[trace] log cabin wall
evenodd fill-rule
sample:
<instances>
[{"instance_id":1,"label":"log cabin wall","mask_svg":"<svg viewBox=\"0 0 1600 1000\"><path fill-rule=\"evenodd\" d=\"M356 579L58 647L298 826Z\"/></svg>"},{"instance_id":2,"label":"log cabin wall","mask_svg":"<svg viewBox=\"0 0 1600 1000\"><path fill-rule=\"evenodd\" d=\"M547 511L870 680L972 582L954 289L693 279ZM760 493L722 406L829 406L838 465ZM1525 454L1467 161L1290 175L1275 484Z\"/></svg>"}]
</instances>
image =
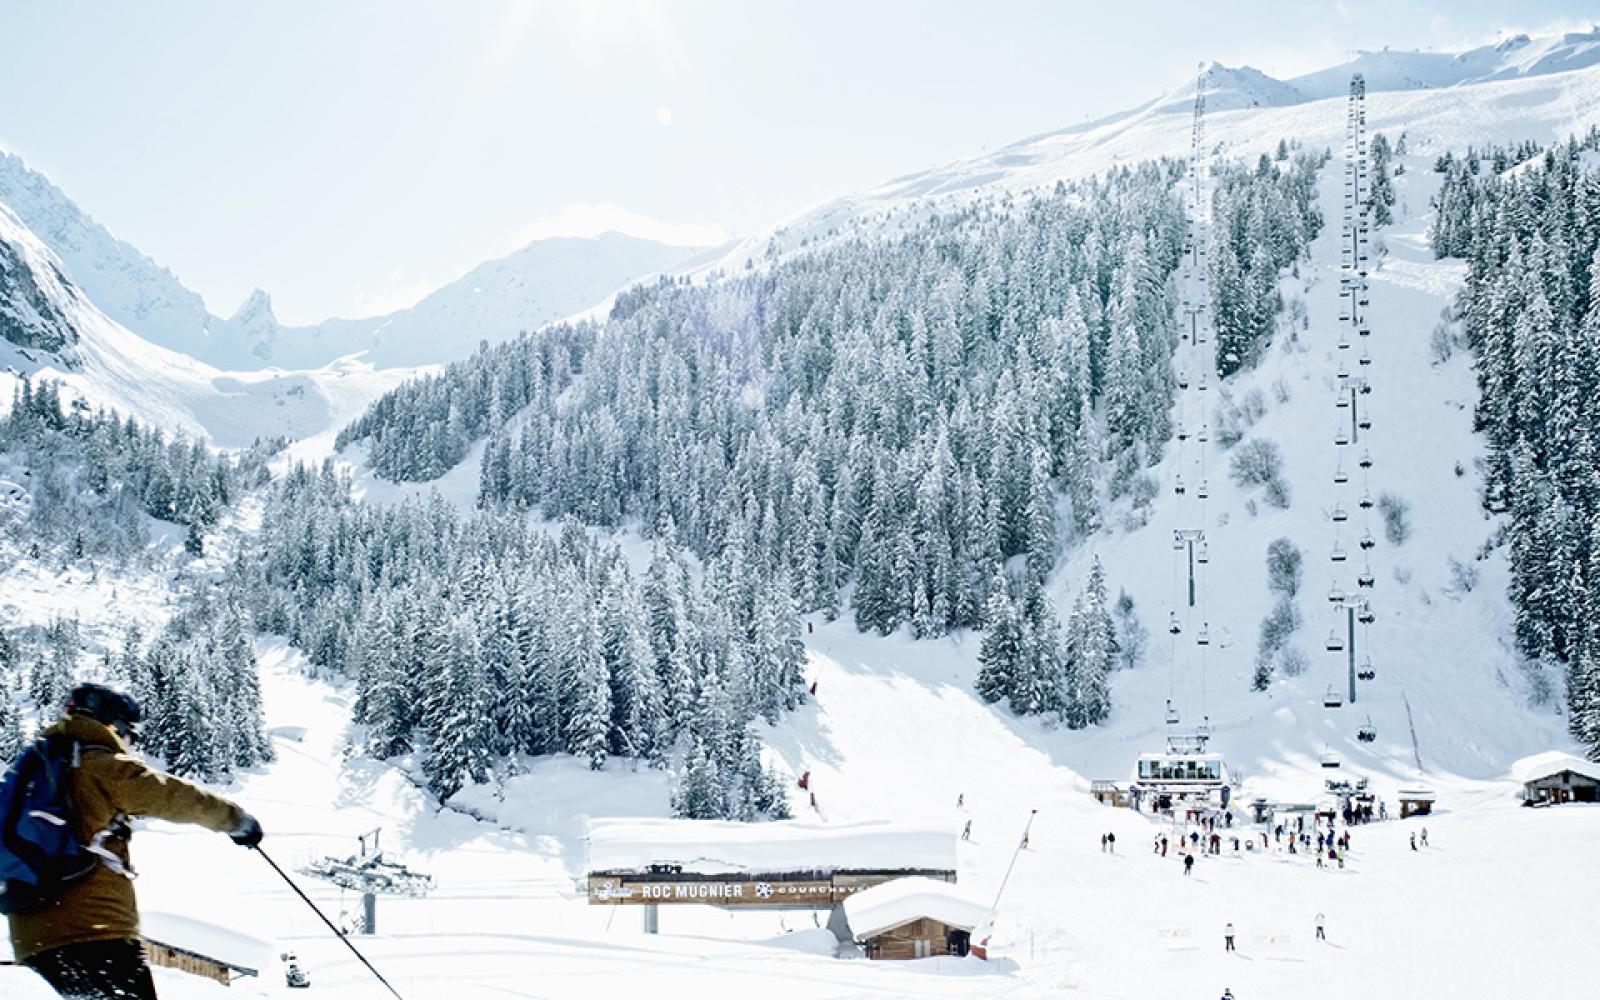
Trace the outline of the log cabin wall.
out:
<instances>
[{"instance_id":1,"label":"log cabin wall","mask_svg":"<svg viewBox=\"0 0 1600 1000\"><path fill-rule=\"evenodd\" d=\"M143 942L147 960L152 966L175 969L227 985L231 984L231 973L228 966L195 954L156 942L147 940Z\"/></svg>"},{"instance_id":2,"label":"log cabin wall","mask_svg":"<svg viewBox=\"0 0 1600 1000\"><path fill-rule=\"evenodd\" d=\"M932 918L922 918L884 932L865 941L865 947L868 957L873 959L900 960L946 955L948 951L948 935L953 928Z\"/></svg>"}]
</instances>

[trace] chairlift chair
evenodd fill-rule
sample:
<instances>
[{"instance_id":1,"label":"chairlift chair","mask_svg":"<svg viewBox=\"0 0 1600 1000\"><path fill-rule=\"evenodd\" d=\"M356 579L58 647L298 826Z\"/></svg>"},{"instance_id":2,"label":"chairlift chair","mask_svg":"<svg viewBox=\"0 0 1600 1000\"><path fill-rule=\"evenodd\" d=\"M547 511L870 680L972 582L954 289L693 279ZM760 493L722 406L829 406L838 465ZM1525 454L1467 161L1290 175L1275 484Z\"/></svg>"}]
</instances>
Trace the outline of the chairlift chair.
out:
<instances>
[{"instance_id":1,"label":"chairlift chair","mask_svg":"<svg viewBox=\"0 0 1600 1000\"><path fill-rule=\"evenodd\" d=\"M1180 721L1178 712L1173 705L1171 700L1168 698L1165 718L1168 725L1176 725Z\"/></svg>"},{"instance_id":2,"label":"chairlift chair","mask_svg":"<svg viewBox=\"0 0 1600 1000\"><path fill-rule=\"evenodd\" d=\"M1337 395L1336 402L1336 407L1340 409L1344 409L1349 407L1350 403L1348 396L1342 391Z\"/></svg>"},{"instance_id":3,"label":"chairlift chair","mask_svg":"<svg viewBox=\"0 0 1600 1000\"><path fill-rule=\"evenodd\" d=\"M1370 324L1365 320L1363 320L1359 323L1357 331L1359 336L1363 337L1367 337L1371 335L1371 331Z\"/></svg>"},{"instance_id":4,"label":"chairlift chair","mask_svg":"<svg viewBox=\"0 0 1600 1000\"><path fill-rule=\"evenodd\" d=\"M1375 538L1369 531L1364 534L1359 543L1360 547L1363 551L1369 551L1375 547Z\"/></svg>"},{"instance_id":5,"label":"chairlift chair","mask_svg":"<svg viewBox=\"0 0 1600 1000\"><path fill-rule=\"evenodd\" d=\"M1343 699L1336 686L1330 685L1325 694L1323 701L1324 707L1329 708L1338 708L1343 706Z\"/></svg>"},{"instance_id":6,"label":"chairlift chair","mask_svg":"<svg viewBox=\"0 0 1600 1000\"><path fill-rule=\"evenodd\" d=\"M1357 739L1364 743L1371 743L1375 741L1376 737L1376 730L1371 720L1369 715L1365 724L1362 725L1358 731Z\"/></svg>"},{"instance_id":7,"label":"chairlift chair","mask_svg":"<svg viewBox=\"0 0 1600 1000\"><path fill-rule=\"evenodd\" d=\"M1208 434L1207 425L1203 423L1197 435L1197 441L1201 443L1206 443L1208 440Z\"/></svg>"},{"instance_id":8,"label":"chairlift chair","mask_svg":"<svg viewBox=\"0 0 1600 1000\"><path fill-rule=\"evenodd\" d=\"M1369 510L1375 505L1370 495L1371 494L1364 494L1359 504L1360 507L1365 510Z\"/></svg>"},{"instance_id":9,"label":"chairlift chair","mask_svg":"<svg viewBox=\"0 0 1600 1000\"><path fill-rule=\"evenodd\" d=\"M1197 633L1196 640L1197 645L1206 646L1210 644L1210 635L1208 627L1208 623L1203 623L1201 630Z\"/></svg>"},{"instance_id":10,"label":"chairlift chair","mask_svg":"<svg viewBox=\"0 0 1600 1000\"><path fill-rule=\"evenodd\" d=\"M1180 424L1177 431L1177 438L1180 442L1188 440L1189 434L1184 426Z\"/></svg>"},{"instance_id":11,"label":"chairlift chair","mask_svg":"<svg viewBox=\"0 0 1600 1000\"><path fill-rule=\"evenodd\" d=\"M1348 482L1349 478L1348 474L1340 467L1335 470L1333 477L1333 483L1341 485Z\"/></svg>"},{"instance_id":12,"label":"chairlift chair","mask_svg":"<svg viewBox=\"0 0 1600 1000\"><path fill-rule=\"evenodd\" d=\"M1181 370L1180 371L1177 378L1177 382L1180 389L1188 389L1189 385L1189 380L1186 372ZM1184 339L1187 339L1188 334L1184 334Z\"/></svg>"},{"instance_id":13,"label":"chairlift chair","mask_svg":"<svg viewBox=\"0 0 1600 1000\"><path fill-rule=\"evenodd\" d=\"M1373 624L1376 619L1374 612L1367 608L1358 614L1357 621L1362 624L1367 625Z\"/></svg>"},{"instance_id":14,"label":"chairlift chair","mask_svg":"<svg viewBox=\"0 0 1600 1000\"><path fill-rule=\"evenodd\" d=\"M1332 562L1339 563L1346 561L1347 557L1347 553L1340 545L1336 543L1330 554L1330 558Z\"/></svg>"},{"instance_id":15,"label":"chairlift chair","mask_svg":"<svg viewBox=\"0 0 1600 1000\"><path fill-rule=\"evenodd\" d=\"M1339 367L1336 372L1336 378L1342 382L1348 381L1350 373L1347 367L1341 362Z\"/></svg>"},{"instance_id":16,"label":"chairlift chair","mask_svg":"<svg viewBox=\"0 0 1600 1000\"><path fill-rule=\"evenodd\" d=\"M1169 613L1169 624L1168 629L1170 634L1177 635L1181 633L1182 629L1175 611Z\"/></svg>"},{"instance_id":17,"label":"chairlift chair","mask_svg":"<svg viewBox=\"0 0 1600 1000\"><path fill-rule=\"evenodd\" d=\"M1364 452L1363 456L1359 464L1362 469L1370 469L1374 464L1369 452Z\"/></svg>"},{"instance_id":18,"label":"chairlift chair","mask_svg":"<svg viewBox=\"0 0 1600 1000\"><path fill-rule=\"evenodd\" d=\"M1186 491L1181 475L1177 475L1175 479L1174 491L1176 495L1184 495Z\"/></svg>"},{"instance_id":19,"label":"chairlift chair","mask_svg":"<svg viewBox=\"0 0 1600 1000\"><path fill-rule=\"evenodd\" d=\"M1370 430L1372 426L1372 421L1370 415L1363 414L1358 421L1358 427L1362 430Z\"/></svg>"},{"instance_id":20,"label":"chairlift chair","mask_svg":"<svg viewBox=\"0 0 1600 1000\"><path fill-rule=\"evenodd\" d=\"M1201 564L1206 564L1209 562L1208 547L1208 543L1201 542L1197 549L1197 562Z\"/></svg>"},{"instance_id":21,"label":"chairlift chair","mask_svg":"<svg viewBox=\"0 0 1600 1000\"><path fill-rule=\"evenodd\" d=\"M1202 479L1197 489L1197 497L1202 500L1208 499L1209 493L1206 479Z\"/></svg>"},{"instance_id":22,"label":"chairlift chair","mask_svg":"<svg viewBox=\"0 0 1600 1000\"><path fill-rule=\"evenodd\" d=\"M1375 575L1368 569L1359 574L1357 582L1359 587L1369 589L1375 587Z\"/></svg>"},{"instance_id":23,"label":"chairlift chair","mask_svg":"<svg viewBox=\"0 0 1600 1000\"><path fill-rule=\"evenodd\" d=\"M1361 366L1370 366L1372 363L1372 359L1369 352L1364 349L1362 354L1358 360L1358 364Z\"/></svg>"},{"instance_id":24,"label":"chairlift chair","mask_svg":"<svg viewBox=\"0 0 1600 1000\"><path fill-rule=\"evenodd\" d=\"M1176 551L1182 551L1185 547L1185 541L1175 530L1174 535L1172 548Z\"/></svg>"},{"instance_id":25,"label":"chairlift chair","mask_svg":"<svg viewBox=\"0 0 1600 1000\"><path fill-rule=\"evenodd\" d=\"M1343 350L1347 350L1351 346L1346 332L1342 328L1340 334L1337 344L1338 349Z\"/></svg>"},{"instance_id":26,"label":"chairlift chair","mask_svg":"<svg viewBox=\"0 0 1600 1000\"><path fill-rule=\"evenodd\" d=\"M1331 513L1331 520L1337 523L1348 521L1348 514L1341 504L1336 504Z\"/></svg>"},{"instance_id":27,"label":"chairlift chair","mask_svg":"<svg viewBox=\"0 0 1600 1000\"><path fill-rule=\"evenodd\" d=\"M1325 749L1318 759L1321 767L1327 769L1335 769L1340 767L1342 762L1340 756L1329 747Z\"/></svg>"},{"instance_id":28,"label":"chairlift chair","mask_svg":"<svg viewBox=\"0 0 1600 1000\"><path fill-rule=\"evenodd\" d=\"M1208 715L1203 717L1202 722L1196 728L1196 736L1205 739L1209 739L1212 733Z\"/></svg>"},{"instance_id":29,"label":"chairlift chair","mask_svg":"<svg viewBox=\"0 0 1600 1000\"><path fill-rule=\"evenodd\" d=\"M1349 432L1341 425L1335 435L1335 442L1336 446L1347 446L1350 442Z\"/></svg>"},{"instance_id":30,"label":"chairlift chair","mask_svg":"<svg viewBox=\"0 0 1600 1000\"><path fill-rule=\"evenodd\" d=\"M1329 636L1326 642L1326 648L1328 652L1341 652L1344 648L1344 641L1342 636L1340 636L1337 629L1331 629Z\"/></svg>"},{"instance_id":31,"label":"chairlift chair","mask_svg":"<svg viewBox=\"0 0 1600 1000\"><path fill-rule=\"evenodd\" d=\"M1328 598L1331 603L1339 603L1346 596L1335 581L1330 587Z\"/></svg>"},{"instance_id":32,"label":"chairlift chair","mask_svg":"<svg viewBox=\"0 0 1600 1000\"><path fill-rule=\"evenodd\" d=\"M1202 372L1199 377L1198 382L1198 391L1206 391L1207 387L1207 377L1206 373ZM1202 340L1197 342L1204 342Z\"/></svg>"}]
</instances>

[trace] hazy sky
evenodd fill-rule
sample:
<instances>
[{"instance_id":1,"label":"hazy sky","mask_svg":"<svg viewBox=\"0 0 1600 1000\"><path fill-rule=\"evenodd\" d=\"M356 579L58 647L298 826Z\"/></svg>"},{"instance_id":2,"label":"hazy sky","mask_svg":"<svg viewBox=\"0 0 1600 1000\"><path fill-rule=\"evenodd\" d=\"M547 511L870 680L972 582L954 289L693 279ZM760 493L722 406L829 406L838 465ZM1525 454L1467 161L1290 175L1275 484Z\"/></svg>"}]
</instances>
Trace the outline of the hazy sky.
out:
<instances>
[{"instance_id":1,"label":"hazy sky","mask_svg":"<svg viewBox=\"0 0 1600 1000\"><path fill-rule=\"evenodd\" d=\"M951 2L795 0L526 2L522 0L276 0L270 2L0 0L0 146L21 155L114 232L175 271L225 316L257 285L271 293L280 318L292 322L389 311L534 237L621 228L644 236L700 242L753 231L831 196L1139 103L1184 81L1202 58L1249 64L1281 78L1341 61L1355 48L1449 48L1491 39L1503 31L1585 26L1597 16L1591 0L1385 0L1340 2Z\"/></svg>"}]
</instances>

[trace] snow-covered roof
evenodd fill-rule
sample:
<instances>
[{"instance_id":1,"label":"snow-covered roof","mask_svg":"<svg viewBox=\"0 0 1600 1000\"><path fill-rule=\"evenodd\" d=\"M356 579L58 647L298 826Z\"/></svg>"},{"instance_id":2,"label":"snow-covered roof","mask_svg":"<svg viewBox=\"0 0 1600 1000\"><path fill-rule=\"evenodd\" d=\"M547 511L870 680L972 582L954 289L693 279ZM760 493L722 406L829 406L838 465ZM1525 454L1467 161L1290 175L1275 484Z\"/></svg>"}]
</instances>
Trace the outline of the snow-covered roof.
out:
<instances>
[{"instance_id":1,"label":"snow-covered roof","mask_svg":"<svg viewBox=\"0 0 1600 1000\"><path fill-rule=\"evenodd\" d=\"M676 865L689 872L824 870L917 870L952 871L956 869L956 838L953 830L939 824L875 821L829 825L796 821L756 823L648 818L597 818L590 821L588 839L589 871L643 870L653 865Z\"/></svg>"},{"instance_id":2,"label":"snow-covered roof","mask_svg":"<svg viewBox=\"0 0 1600 1000\"><path fill-rule=\"evenodd\" d=\"M1522 758L1513 763L1511 769L1513 777L1519 782L1524 783L1557 774L1564 771L1570 771L1600 781L1600 764L1559 751L1550 751Z\"/></svg>"},{"instance_id":3,"label":"snow-covered roof","mask_svg":"<svg viewBox=\"0 0 1600 1000\"><path fill-rule=\"evenodd\" d=\"M274 949L269 943L234 931L185 916L170 913L145 911L140 916L141 932L146 939L204 956L235 968L260 972L272 961Z\"/></svg>"},{"instance_id":4,"label":"snow-covered roof","mask_svg":"<svg viewBox=\"0 0 1600 1000\"><path fill-rule=\"evenodd\" d=\"M259 972L268 967L274 956L274 949L270 943L224 928L185 916L155 911L145 911L140 914L141 931L144 938L172 947L204 956L235 968ZM12 961L13 954L8 937L0 933L0 961Z\"/></svg>"},{"instance_id":5,"label":"snow-covered roof","mask_svg":"<svg viewBox=\"0 0 1600 1000\"><path fill-rule=\"evenodd\" d=\"M843 905L852 935L858 939L874 936L917 919L930 918L950 926L969 931L979 926L987 915L989 909L964 895L952 884L920 876L913 876L893 880L862 891L847 898Z\"/></svg>"}]
</instances>

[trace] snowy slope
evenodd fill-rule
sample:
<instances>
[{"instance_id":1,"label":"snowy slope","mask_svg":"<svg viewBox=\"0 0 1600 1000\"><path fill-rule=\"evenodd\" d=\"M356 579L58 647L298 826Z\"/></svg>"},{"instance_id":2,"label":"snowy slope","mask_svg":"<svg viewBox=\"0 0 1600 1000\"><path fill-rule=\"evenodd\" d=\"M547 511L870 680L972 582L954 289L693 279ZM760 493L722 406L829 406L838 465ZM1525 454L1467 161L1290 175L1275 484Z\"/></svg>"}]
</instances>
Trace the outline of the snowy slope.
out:
<instances>
[{"instance_id":1,"label":"snowy slope","mask_svg":"<svg viewBox=\"0 0 1600 1000\"><path fill-rule=\"evenodd\" d=\"M970 693L970 665L929 644L865 638L836 622L816 630L810 670L819 683L817 699L770 734L782 764L810 766L825 822L844 823L905 815L943 815L952 834L971 819L972 838L960 844L958 891L990 907L1031 809L1039 812L999 906L992 961L939 959L878 963L835 957L831 938L805 912L737 914L697 907L665 908L660 936L643 935L637 909L589 907L573 881L582 871L582 816L659 815L667 808L656 770L595 772L568 758L537 760L498 797L488 790L467 798L488 823L430 801L403 769L342 753L350 692L307 678L304 660L277 642L262 643L263 693L278 761L224 789L261 817L273 859L292 869L323 854L349 855L356 835L382 825L385 853L437 880L431 897L380 901L378 935L355 940L408 1000L473 1000L509 997L586 1000L597 995L738 996L753 990L771 999L1216 996L1229 987L1241 998L1280 996L1342 1000L1355 982L1371 998L1536 996L1565 1000L1588 996L1587 983L1567 978L1564 957L1585 952L1594 883L1569 865L1600 833L1600 807L1520 810L1511 781L1439 782L1440 812L1431 818L1357 828L1347 868L1318 870L1307 857L1272 851L1201 859L1192 878L1148 849L1152 836L1177 830L1093 802L1071 764L1073 738L981 705ZM134 842L143 905L296 952L318 991L351 1000L387 995L262 862L211 833L149 822ZM357 908L355 897L298 875L297 880L334 919ZM293 996L271 968L225 994L244 998ZM217 997L212 984L163 973L163 997ZM3 994L31 997L25 971L0 968ZM1239 952L1222 953L1223 923L1236 924ZM1412 854L1407 839L1427 826L1431 846ZM1314 942L1311 922L1326 913L1329 943ZM1100 853L1098 837L1115 831L1118 853Z\"/></svg>"},{"instance_id":2,"label":"snowy slope","mask_svg":"<svg viewBox=\"0 0 1600 1000\"><path fill-rule=\"evenodd\" d=\"M1535 38L1522 34L1459 53L1385 50L1360 53L1345 63L1288 80L1288 84L1311 100L1345 94L1352 73L1363 73L1370 93L1376 91L1429 89L1537 76L1588 68L1600 63L1600 27L1585 33L1581 32Z\"/></svg>"},{"instance_id":3,"label":"snowy slope","mask_svg":"<svg viewBox=\"0 0 1600 1000\"><path fill-rule=\"evenodd\" d=\"M668 270L695 255L698 250L612 232L589 238L556 238L534 241L505 257L485 262L411 306L386 315L352 320L334 318L312 326L285 326L275 317L269 296L258 288L227 319L210 313L201 297L184 286L178 277L109 232L42 175L28 168L20 157L0 149L0 200L60 258L65 275L113 320L155 344L225 369L252 370L266 367L314 369L359 352L365 363L382 368L444 363L469 355L483 339L493 343L590 307L639 277Z\"/></svg>"},{"instance_id":4,"label":"snowy slope","mask_svg":"<svg viewBox=\"0 0 1600 1000\"><path fill-rule=\"evenodd\" d=\"M298 439L336 428L356 416L370 401L411 373L406 370L380 372L358 362L345 362L314 372L288 373L277 371L234 373L220 371L190 357L143 340L103 314L66 276L61 260L4 205L0 203L0 244L26 269L32 302L8 293L0 309L48 312L66 344L55 353L0 339L0 392L8 401L15 381L21 375L59 379L69 391L96 406L107 406L164 429L209 439L222 447L245 446L258 437L285 435Z\"/></svg>"},{"instance_id":5,"label":"snowy slope","mask_svg":"<svg viewBox=\"0 0 1600 1000\"><path fill-rule=\"evenodd\" d=\"M699 270L701 274L734 273L748 261L764 262L770 253L789 254L848 230L891 231L898 222L960 201L997 192L1037 189L1153 158L1187 156L1190 136L1185 114L1193 108L1193 82L1126 113L1022 140L993 152L892 179L876 187L818 205L743 240ZM1436 57L1427 53L1377 53L1358 58L1362 69L1371 63L1367 105L1369 133L1407 131L1413 150L1459 148L1475 143L1557 139L1600 122L1600 33L1509 44L1491 59L1475 50L1449 72L1426 69ZM1349 73L1343 68L1282 83L1249 68L1210 67L1207 79L1207 136L1226 156L1250 158L1272 150L1281 138L1298 139L1309 148L1341 147ZM1404 71L1385 75L1383 64L1403 65Z\"/></svg>"}]
</instances>

